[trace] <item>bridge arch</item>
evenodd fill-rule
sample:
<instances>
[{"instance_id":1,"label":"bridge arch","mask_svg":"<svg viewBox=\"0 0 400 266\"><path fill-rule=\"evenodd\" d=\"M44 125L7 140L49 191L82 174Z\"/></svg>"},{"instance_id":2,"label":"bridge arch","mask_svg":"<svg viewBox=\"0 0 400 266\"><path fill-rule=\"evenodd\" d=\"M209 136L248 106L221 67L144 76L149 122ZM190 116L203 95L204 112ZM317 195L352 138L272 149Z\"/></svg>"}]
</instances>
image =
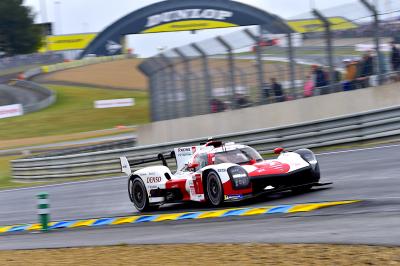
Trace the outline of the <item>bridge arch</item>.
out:
<instances>
[{"instance_id":1,"label":"bridge arch","mask_svg":"<svg viewBox=\"0 0 400 266\"><path fill-rule=\"evenodd\" d=\"M125 16L109 26L94 39L82 53L81 57L93 54L100 56L114 55L122 53L122 40L126 35L150 33L165 32L184 31L219 28L224 28L242 26L261 25L263 29L273 34L278 33L289 33L294 31L279 17L275 15L246 4L229 0L167 0L144 7Z\"/></svg>"}]
</instances>

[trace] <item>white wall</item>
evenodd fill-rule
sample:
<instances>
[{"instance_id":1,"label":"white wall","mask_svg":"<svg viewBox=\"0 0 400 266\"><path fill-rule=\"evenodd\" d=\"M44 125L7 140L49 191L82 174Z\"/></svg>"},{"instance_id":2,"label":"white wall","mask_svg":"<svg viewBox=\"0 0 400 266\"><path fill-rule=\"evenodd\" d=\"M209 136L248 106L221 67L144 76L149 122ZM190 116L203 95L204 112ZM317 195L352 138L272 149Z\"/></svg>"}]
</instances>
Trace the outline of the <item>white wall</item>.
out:
<instances>
[{"instance_id":1,"label":"white wall","mask_svg":"<svg viewBox=\"0 0 400 266\"><path fill-rule=\"evenodd\" d=\"M299 100L243 109L220 113L157 122L139 127L138 132L138 144L143 145L160 143L197 138L201 138L251 130L276 127L323 119L357 113L371 110L400 105L400 83L395 83L390 85L347 92L342 92L329 95L323 95Z\"/></svg>"}]
</instances>

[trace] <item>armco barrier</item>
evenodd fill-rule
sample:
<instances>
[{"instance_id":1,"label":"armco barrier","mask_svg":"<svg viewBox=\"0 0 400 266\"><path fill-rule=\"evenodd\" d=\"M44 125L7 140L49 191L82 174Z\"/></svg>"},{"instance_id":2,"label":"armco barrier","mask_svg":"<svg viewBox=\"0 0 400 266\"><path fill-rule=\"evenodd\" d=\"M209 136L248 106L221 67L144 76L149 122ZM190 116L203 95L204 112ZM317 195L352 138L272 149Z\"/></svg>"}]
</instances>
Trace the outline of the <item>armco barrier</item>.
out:
<instances>
[{"instance_id":1,"label":"armco barrier","mask_svg":"<svg viewBox=\"0 0 400 266\"><path fill-rule=\"evenodd\" d=\"M235 141L250 145L262 152L271 152L273 148L280 146L290 149L305 147L309 148L326 146L385 137L400 135L400 106L389 108L311 122L277 128L256 130L245 132L223 135L214 137L226 141ZM195 145L205 139L193 139L190 140L138 147L73 155L17 160L12 161L13 178L19 180L33 180L53 178L61 178L104 175L120 173L119 156L127 156L130 160L154 157L159 153L168 153L175 147L180 146Z\"/></svg>"},{"instance_id":2,"label":"armco barrier","mask_svg":"<svg viewBox=\"0 0 400 266\"><path fill-rule=\"evenodd\" d=\"M24 112L25 113L29 113L37 111L46 108L56 102L56 93L38 84L29 81L19 80L12 80L11 83L14 86L28 89L35 92L35 93L44 95L43 100L33 104L23 106Z\"/></svg>"}]
</instances>

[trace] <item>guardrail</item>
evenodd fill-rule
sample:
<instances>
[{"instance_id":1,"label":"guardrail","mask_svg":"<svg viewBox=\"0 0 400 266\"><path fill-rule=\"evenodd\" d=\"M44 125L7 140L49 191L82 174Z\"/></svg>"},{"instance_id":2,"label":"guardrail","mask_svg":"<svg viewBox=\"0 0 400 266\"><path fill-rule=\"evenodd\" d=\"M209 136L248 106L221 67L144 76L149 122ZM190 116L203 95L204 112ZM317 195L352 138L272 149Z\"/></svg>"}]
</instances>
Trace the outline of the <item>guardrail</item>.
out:
<instances>
[{"instance_id":1,"label":"guardrail","mask_svg":"<svg viewBox=\"0 0 400 266\"><path fill-rule=\"evenodd\" d=\"M261 152L271 152L274 147L281 146L291 150L303 147L311 148L334 145L391 136L400 135L400 106L356 114L277 128L256 130L245 132L223 135L214 137L226 141L235 141L250 145ZM120 173L119 156L126 156L131 160L155 157L159 153L169 153L174 147L195 145L205 139L193 139L189 140L153 145L81 154L40 158L13 160L12 164L13 178L19 180L36 180L54 178L62 178L105 175Z\"/></svg>"},{"instance_id":2,"label":"guardrail","mask_svg":"<svg viewBox=\"0 0 400 266\"><path fill-rule=\"evenodd\" d=\"M43 100L33 104L25 105L23 106L24 114L29 113L37 111L46 108L51 105L55 103L57 97L55 92L44 87L36 83L28 81L22 80L12 80L11 83L14 86L28 89L40 94L44 95Z\"/></svg>"}]
</instances>

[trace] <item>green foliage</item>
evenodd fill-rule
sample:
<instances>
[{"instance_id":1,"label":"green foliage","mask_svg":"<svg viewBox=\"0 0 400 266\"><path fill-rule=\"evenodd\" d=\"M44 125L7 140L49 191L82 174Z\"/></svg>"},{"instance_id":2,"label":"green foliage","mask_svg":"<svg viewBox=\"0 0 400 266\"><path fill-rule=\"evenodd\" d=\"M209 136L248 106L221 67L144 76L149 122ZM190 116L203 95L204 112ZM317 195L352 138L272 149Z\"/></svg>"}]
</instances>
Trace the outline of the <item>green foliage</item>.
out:
<instances>
[{"instance_id":1,"label":"green foliage","mask_svg":"<svg viewBox=\"0 0 400 266\"><path fill-rule=\"evenodd\" d=\"M36 52L40 46L42 41L42 35L41 28L34 24L34 16L30 8L23 6L23 0L0 0L0 51L6 52L7 55L26 54Z\"/></svg>"}]
</instances>

